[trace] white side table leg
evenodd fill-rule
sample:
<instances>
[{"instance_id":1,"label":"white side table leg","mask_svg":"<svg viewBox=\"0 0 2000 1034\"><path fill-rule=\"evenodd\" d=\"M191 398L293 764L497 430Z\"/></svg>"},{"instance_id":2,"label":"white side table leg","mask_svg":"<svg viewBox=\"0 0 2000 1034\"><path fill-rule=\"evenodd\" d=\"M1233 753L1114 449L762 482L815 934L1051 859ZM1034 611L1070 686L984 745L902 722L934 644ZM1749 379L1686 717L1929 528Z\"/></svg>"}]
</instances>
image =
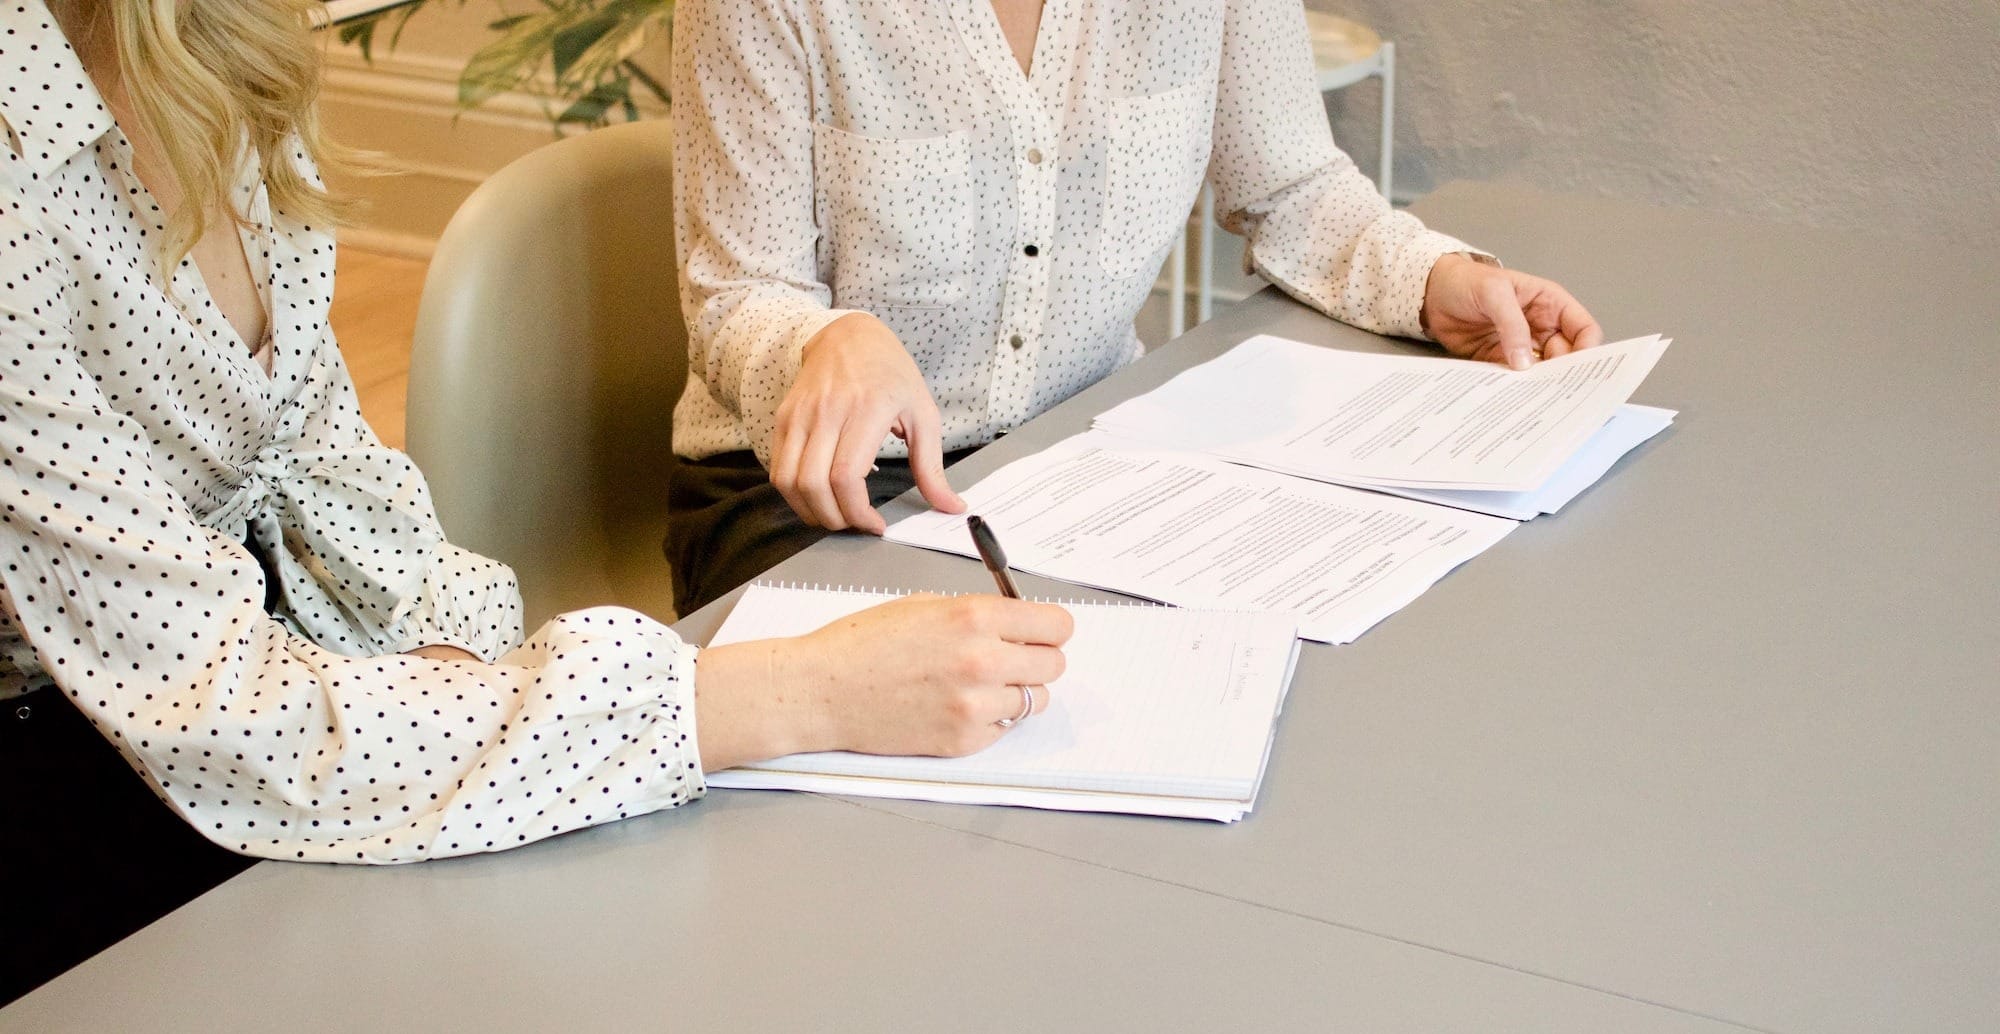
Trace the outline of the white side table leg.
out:
<instances>
[{"instance_id":1,"label":"white side table leg","mask_svg":"<svg viewBox=\"0 0 2000 1034\"><path fill-rule=\"evenodd\" d=\"M1183 227L1176 239L1169 260L1169 296L1168 329L1169 338L1178 338L1186 329L1187 267L1188 231L1184 221Z\"/></svg>"},{"instance_id":2,"label":"white side table leg","mask_svg":"<svg viewBox=\"0 0 2000 1034\"><path fill-rule=\"evenodd\" d=\"M1200 195L1198 222L1199 233L1197 258L1198 274L1197 305L1197 323L1207 322L1212 316L1214 287L1213 265L1215 246L1215 238L1218 228L1215 223L1213 190L1205 184Z\"/></svg>"},{"instance_id":3,"label":"white side table leg","mask_svg":"<svg viewBox=\"0 0 2000 1034\"><path fill-rule=\"evenodd\" d=\"M1380 47L1381 113L1380 160L1379 166L1378 187L1383 196L1393 201L1392 194L1395 61L1395 50L1393 42L1383 41Z\"/></svg>"}]
</instances>

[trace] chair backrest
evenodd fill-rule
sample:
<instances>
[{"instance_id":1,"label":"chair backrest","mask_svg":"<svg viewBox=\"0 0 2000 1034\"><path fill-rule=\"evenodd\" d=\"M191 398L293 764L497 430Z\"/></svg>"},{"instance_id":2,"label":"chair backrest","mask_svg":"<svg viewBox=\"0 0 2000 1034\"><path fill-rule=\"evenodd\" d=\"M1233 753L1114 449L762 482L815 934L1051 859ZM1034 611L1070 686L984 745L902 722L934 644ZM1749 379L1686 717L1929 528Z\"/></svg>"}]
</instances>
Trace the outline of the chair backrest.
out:
<instances>
[{"instance_id":1,"label":"chair backrest","mask_svg":"<svg viewBox=\"0 0 2000 1034\"><path fill-rule=\"evenodd\" d=\"M671 461L671 413L685 380L687 347L679 304L671 204L670 127L654 121L609 127L552 143L509 164L478 188L454 216L439 243L424 286L411 359L407 432L409 452L427 475L442 524L451 541L514 566L521 582L530 627L561 610L612 602L671 617L671 578L661 547L666 527L666 481Z\"/></svg>"}]
</instances>

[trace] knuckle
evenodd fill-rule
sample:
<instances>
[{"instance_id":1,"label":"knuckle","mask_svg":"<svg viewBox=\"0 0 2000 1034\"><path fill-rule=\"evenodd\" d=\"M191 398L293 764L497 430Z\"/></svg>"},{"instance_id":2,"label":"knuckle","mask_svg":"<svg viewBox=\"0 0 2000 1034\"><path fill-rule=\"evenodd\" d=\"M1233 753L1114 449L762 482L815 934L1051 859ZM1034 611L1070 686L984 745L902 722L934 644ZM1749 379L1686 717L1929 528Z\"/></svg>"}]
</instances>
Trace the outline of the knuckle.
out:
<instances>
[{"instance_id":1,"label":"knuckle","mask_svg":"<svg viewBox=\"0 0 2000 1034\"><path fill-rule=\"evenodd\" d=\"M984 606L977 597L966 596L953 599L947 608L946 616L950 626L955 631L966 634L974 634L982 631L985 624Z\"/></svg>"},{"instance_id":2,"label":"knuckle","mask_svg":"<svg viewBox=\"0 0 2000 1034\"><path fill-rule=\"evenodd\" d=\"M977 721L979 708L978 695L965 689L960 689L947 694L944 704L946 715L954 728L962 731L964 727Z\"/></svg>"},{"instance_id":3,"label":"knuckle","mask_svg":"<svg viewBox=\"0 0 2000 1034\"><path fill-rule=\"evenodd\" d=\"M983 651L967 651L958 658L954 669L954 673L961 685L982 685L994 677L993 665Z\"/></svg>"}]
</instances>

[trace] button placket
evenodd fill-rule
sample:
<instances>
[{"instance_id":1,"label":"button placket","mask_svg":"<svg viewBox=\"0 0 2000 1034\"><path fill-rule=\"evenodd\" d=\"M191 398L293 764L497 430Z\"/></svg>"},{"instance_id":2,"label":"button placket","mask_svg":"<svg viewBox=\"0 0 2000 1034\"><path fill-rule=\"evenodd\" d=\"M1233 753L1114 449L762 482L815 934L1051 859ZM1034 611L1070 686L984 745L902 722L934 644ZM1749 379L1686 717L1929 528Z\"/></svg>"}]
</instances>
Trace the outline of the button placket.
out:
<instances>
[{"instance_id":1,"label":"button placket","mask_svg":"<svg viewBox=\"0 0 2000 1034\"><path fill-rule=\"evenodd\" d=\"M1052 123L1034 93L1021 83L1007 89L1006 117L1015 140L1017 205L1016 246L1010 258L1003 294L996 352L988 392L988 415L991 430L1001 433L1024 422L1032 411L1038 332L1045 318L1050 290L1050 262L1042 249L1053 233L1056 189L1056 163L1049 158L1056 138Z\"/></svg>"},{"instance_id":2,"label":"button placket","mask_svg":"<svg viewBox=\"0 0 2000 1034\"><path fill-rule=\"evenodd\" d=\"M1050 295L1050 257L1044 252L1052 240L1056 204L1058 127L1060 100L1046 100L1034 81L1046 77L1039 63L1034 76L1024 78L990 14L973 8L986 0L959 0L951 6L964 42L1001 101L1001 116L1005 121L1017 200L1016 221L1002 292L1000 316L991 346L984 429L990 434L1006 433L1024 421L1034 408L1033 392L1040 331L1045 322ZM1053 0L1044 8L1042 33L1063 33L1068 4Z\"/></svg>"}]
</instances>

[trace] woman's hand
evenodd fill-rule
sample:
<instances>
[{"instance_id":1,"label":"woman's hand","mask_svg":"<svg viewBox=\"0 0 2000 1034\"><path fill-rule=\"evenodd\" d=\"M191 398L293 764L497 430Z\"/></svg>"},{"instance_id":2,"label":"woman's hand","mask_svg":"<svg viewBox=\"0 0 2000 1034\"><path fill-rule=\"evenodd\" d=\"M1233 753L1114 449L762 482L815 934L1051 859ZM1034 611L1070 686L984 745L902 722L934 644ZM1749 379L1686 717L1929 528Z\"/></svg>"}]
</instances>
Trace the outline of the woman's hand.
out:
<instances>
[{"instance_id":1,"label":"woman's hand","mask_svg":"<svg viewBox=\"0 0 2000 1034\"><path fill-rule=\"evenodd\" d=\"M770 470L771 481L797 515L809 525L835 530L852 527L876 535L886 530L886 522L870 503L866 481L885 437L892 432L908 444L911 469L918 489L930 505L949 514L963 511L965 505L950 486L943 473L940 414L917 365L892 331L871 315L853 313L830 324L804 345L800 374L777 411Z\"/></svg>"},{"instance_id":2,"label":"woman's hand","mask_svg":"<svg viewBox=\"0 0 2000 1034\"><path fill-rule=\"evenodd\" d=\"M1550 358L1602 344L1602 331L1588 312L1561 286L1549 280L1479 262L1464 254L1447 254L1434 263L1427 282L1422 318L1424 329L1451 354L1480 360L1502 362L1516 370L1528 368L1537 358Z\"/></svg>"},{"instance_id":3,"label":"woman's hand","mask_svg":"<svg viewBox=\"0 0 2000 1034\"><path fill-rule=\"evenodd\" d=\"M851 615L806 636L704 649L697 661L697 727L703 768L710 771L802 751L841 750L893 755L963 756L985 748L1009 731L996 722L1020 715L1026 685L1038 714L1049 704L1045 684L1061 676L1065 661L1059 648L1073 632L1072 618L1062 607L991 596L940 597L911 596Z\"/></svg>"}]
</instances>

